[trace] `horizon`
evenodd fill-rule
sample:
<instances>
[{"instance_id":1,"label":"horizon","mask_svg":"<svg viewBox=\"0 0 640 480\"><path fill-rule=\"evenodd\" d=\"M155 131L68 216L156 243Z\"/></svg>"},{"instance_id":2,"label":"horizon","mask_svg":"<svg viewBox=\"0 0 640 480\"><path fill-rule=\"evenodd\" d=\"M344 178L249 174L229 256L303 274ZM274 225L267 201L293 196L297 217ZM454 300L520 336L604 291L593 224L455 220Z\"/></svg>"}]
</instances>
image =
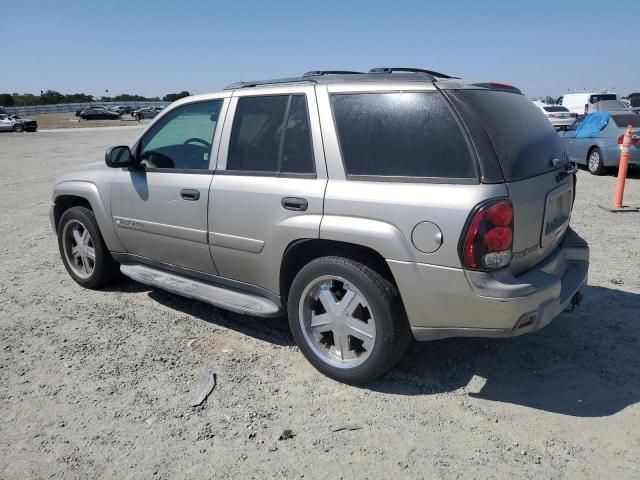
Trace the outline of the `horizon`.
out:
<instances>
[{"instance_id":1,"label":"horizon","mask_svg":"<svg viewBox=\"0 0 640 480\"><path fill-rule=\"evenodd\" d=\"M236 5L221 5L185 0L178 5L162 0L151 4L130 4L121 0L89 7L79 0L62 0L45 8L34 3L3 5L3 29L7 38L20 38L18 49L13 41L0 43L0 65L6 74L0 81L0 93L40 95L40 91L53 90L64 94L83 93L98 97L125 94L159 97L186 90L193 94L212 92L236 81L299 76L307 70L342 69L363 71L380 66L407 66L431 69L472 80L497 81L516 85L527 97L557 97L571 91L608 90L624 96L640 90L640 66L626 58L629 47L613 27L624 21L624 11L632 12L636 5L630 0L614 0L604 9L593 1L570 1L558 6L549 1L514 7L505 1L489 0L479 4L464 1L451 5L431 5L413 0L388 3L373 1L365 4L328 2L306 6L286 0L275 6L249 1ZM593 46L588 40L588 32L593 32Z\"/></svg>"}]
</instances>

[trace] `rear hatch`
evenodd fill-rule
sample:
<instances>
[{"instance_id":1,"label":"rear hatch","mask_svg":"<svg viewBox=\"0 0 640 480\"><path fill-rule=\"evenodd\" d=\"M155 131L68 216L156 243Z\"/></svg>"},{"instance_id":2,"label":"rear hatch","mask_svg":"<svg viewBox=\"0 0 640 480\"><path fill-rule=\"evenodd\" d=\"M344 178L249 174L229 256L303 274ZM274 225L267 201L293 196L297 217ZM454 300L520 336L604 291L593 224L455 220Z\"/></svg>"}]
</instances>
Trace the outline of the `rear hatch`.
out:
<instances>
[{"instance_id":1,"label":"rear hatch","mask_svg":"<svg viewBox=\"0 0 640 480\"><path fill-rule=\"evenodd\" d=\"M465 104L476 116L475 121L480 121L492 145L513 205L514 217L513 255L510 267L514 274L522 273L530 269L552 253L559 245L568 227L573 202L574 176L566 174L569 166L562 141L551 124L534 104L522 95L511 90L497 90L476 88L450 90L445 93L455 99L454 104ZM461 115L466 124L465 116L470 115L468 110Z\"/></svg>"}]
</instances>

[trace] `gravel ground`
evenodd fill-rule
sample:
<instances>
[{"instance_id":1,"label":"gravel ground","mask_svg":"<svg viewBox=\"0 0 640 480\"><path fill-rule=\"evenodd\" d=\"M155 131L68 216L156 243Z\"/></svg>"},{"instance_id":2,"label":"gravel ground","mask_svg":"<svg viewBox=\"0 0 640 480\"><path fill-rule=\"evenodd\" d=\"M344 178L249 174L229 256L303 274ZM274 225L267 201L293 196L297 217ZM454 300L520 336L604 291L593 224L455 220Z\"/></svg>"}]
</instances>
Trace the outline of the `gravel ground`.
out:
<instances>
[{"instance_id":1,"label":"gravel ground","mask_svg":"<svg viewBox=\"0 0 640 480\"><path fill-rule=\"evenodd\" d=\"M596 207L598 203L611 203L615 177L593 177L581 170L572 226L592 244L591 276L582 307L535 334L507 340L455 339L415 345L397 369L366 388L347 387L321 376L305 361L293 343L284 320L263 320L239 316L124 280L104 291L84 291L65 273L47 215L54 172L59 168L101 159L106 146L131 142L141 131L137 127L0 135L0 430L0 478L128 479L153 478L513 478L640 479L640 248L640 214L611 214ZM202 407L189 406L206 372L216 372L218 384ZM627 181L627 202L640 206L640 174ZM288 428L295 436L284 440L277 439Z\"/></svg>"}]
</instances>

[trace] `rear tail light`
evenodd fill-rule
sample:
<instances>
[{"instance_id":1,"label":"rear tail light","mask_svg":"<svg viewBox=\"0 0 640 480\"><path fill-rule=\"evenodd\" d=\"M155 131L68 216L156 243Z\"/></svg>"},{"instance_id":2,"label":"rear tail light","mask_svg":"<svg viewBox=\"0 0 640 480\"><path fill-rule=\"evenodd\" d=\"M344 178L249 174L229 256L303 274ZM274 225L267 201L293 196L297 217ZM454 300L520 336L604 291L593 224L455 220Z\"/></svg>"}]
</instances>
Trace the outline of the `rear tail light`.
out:
<instances>
[{"instance_id":1,"label":"rear tail light","mask_svg":"<svg viewBox=\"0 0 640 480\"><path fill-rule=\"evenodd\" d=\"M640 137L633 135L631 141L631 145L635 145L639 143L640 141ZM624 141L624 134L618 137L617 142L618 145L623 145Z\"/></svg>"},{"instance_id":2,"label":"rear tail light","mask_svg":"<svg viewBox=\"0 0 640 480\"><path fill-rule=\"evenodd\" d=\"M464 268L483 271L495 270L509 265L511 260L513 239L513 208L511 202L505 199L500 199L484 203L475 208L468 221L467 226L461 238L460 255Z\"/></svg>"},{"instance_id":3,"label":"rear tail light","mask_svg":"<svg viewBox=\"0 0 640 480\"><path fill-rule=\"evenodd\" d=\"M588 103L584 105L584 114L588 114L589 112L589 105Z\"/></svg>"}]
</instances>

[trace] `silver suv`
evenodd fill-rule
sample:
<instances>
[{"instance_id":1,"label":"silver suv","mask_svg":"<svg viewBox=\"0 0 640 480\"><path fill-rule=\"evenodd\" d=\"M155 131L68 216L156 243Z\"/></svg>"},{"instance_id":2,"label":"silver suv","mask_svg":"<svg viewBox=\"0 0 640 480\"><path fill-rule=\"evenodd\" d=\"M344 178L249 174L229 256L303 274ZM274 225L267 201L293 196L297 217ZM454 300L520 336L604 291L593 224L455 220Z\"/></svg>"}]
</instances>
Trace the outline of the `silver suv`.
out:
<instances>
[{"instance_id":1,"label":"silver suv","mask_svg":"<svg viewBox=\"0 0 640 480\"><path fill-rule=\"evenodd\" d=\"M116 146L107 150L105 161L74 169L56 179L51 215L64 265L74 280L85 288L98 288L112 280L118 271L134 280L236 312L265 317L287 314L293 335L303 354L318 370L339 381L356 384L370 381L395 365L413 338L427 340L458 336L507 337L539 330L568 308L578 304L587 279L589 248L569 226L575 190L575 176L558 135L539 109L512 86L494 83L472 83L427 70L380 68L367 73L315 71L298 78L234 84L220 92L185 98L166 108L132 146Z\"/></svg>"}]
</instances>

